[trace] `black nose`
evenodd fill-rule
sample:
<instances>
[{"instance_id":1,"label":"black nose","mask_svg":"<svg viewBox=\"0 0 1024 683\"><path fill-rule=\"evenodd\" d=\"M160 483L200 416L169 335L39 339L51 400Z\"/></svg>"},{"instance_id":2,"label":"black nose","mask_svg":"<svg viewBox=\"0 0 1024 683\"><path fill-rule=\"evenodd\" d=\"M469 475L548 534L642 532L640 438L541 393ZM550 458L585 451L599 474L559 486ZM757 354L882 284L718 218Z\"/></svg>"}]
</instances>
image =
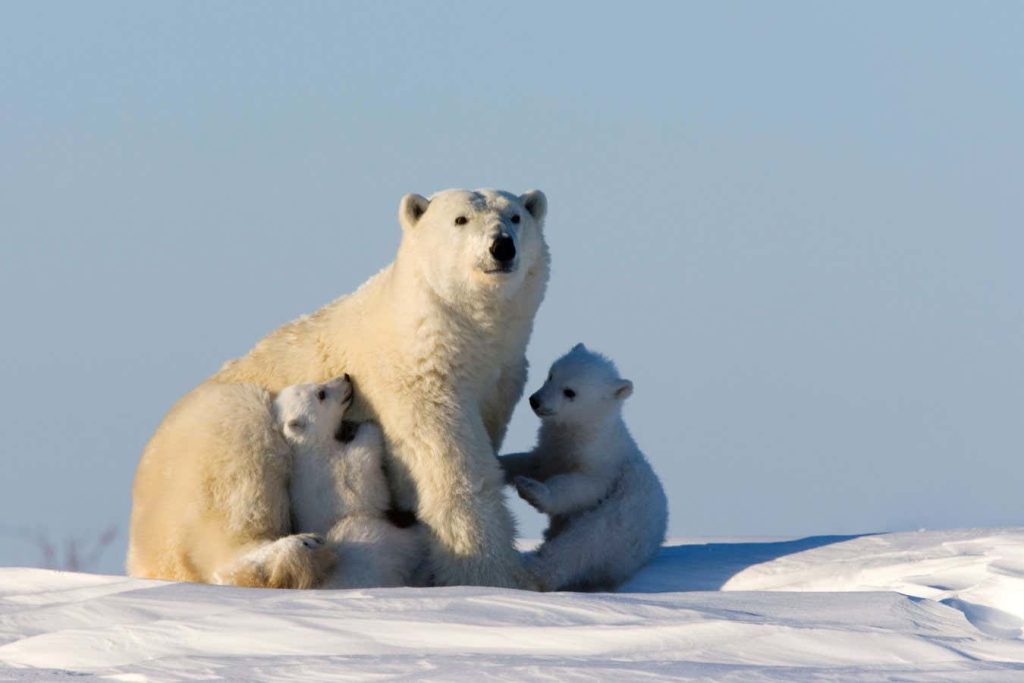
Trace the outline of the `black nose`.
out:
<instances>
[{"instance_id":1,"label":"black nose","mask_svg":"<svg viewBox=\"0 0 1024 683\"><path fill-rule=\"evenodd\" d=\"M490 252L496 261L503 263L507 263L513 260L516 255L516 249L514 241L510 236L502 234L495 238L490 247Z\"/></svg>"},{"instance_id":2,"label":"black nose","mask_svg":"<svg viewBox=\"0 0 1024 683\"><path fill-rule=\"evenodd\" d=\"M532 409L536 410L540 404L539 398L535 395L531 395L529 398L529 403Z\"/></svg>"}]
</instances>

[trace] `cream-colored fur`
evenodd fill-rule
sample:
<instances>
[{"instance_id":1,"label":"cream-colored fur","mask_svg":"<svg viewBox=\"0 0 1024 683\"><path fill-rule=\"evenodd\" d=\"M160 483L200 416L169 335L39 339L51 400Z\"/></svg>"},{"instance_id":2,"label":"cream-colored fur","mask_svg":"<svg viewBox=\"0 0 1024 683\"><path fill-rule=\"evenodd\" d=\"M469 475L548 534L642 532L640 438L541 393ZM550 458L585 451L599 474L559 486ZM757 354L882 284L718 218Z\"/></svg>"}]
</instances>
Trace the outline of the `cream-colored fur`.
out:
<instances>
[{"instance_id":1,"label":"cream-colored fur","mask_svg":"<svg viewBox=\"0 0 1024 683\"><path fill-rule=\"evenodd\" d=\"M293 385L284 389L274 400L275 414L286 440L292 445L292 462L289 489L294 531L321 534L338 557L335 567L323 585L328 588L347 588L409 585L424 557L425 551L420 525L400 529L387 520L390 495L383 467L384 444L381 429L372 422L348 423L348 429L339 429L354 392L347 376L322 384Z\"/></svg>"},{"instance_id":2,"label":"cream-colored fur","mask_svg":"<svg viewBox=\"0 0 1024 683\"><path fill-rule=\"evenodd\" d=\"M318 584L333 563L333 555L316 534L291 535L287 491L292 452L272 417L270 392L254 384L206 384L190 392L170 411L148 445L138 468L134 485L128 569L133 576L253 586L305 588Z\"/></svg>"},{"instance_id":3,"label":"cream-colored fur","mask_svg":"<svg viewBox=\"0 0 1024 683\"><path fill-rule=\"evenodd\" d=\"M539 191L518 196L493 190L452 190L427 199L414 194L403 197L399 213L404 235L395 261L354 292L269 334L244 357L231 361L173 409L145 449L134 489L128 568L133 575L210 581L210 563L193 558L214 554L231 557L260 537L286 534L287 505L265 490L284 485L253 466L245 485L270 503L261 507L234 500L242 509L213 512L202 533L170 534L181 522L182 509L215 509L210 487L200 489L187 483L200 468L209 472L213 488L220 488L239 462L254 460L256 450L250 440L227 434L198 438L192 435L211 432L209 409L196 398L209 386L251 382L274 393L291 384L322 381L348 372L358 389L352 417L377 420L384 432L394 503L417 513L428 533L430 568L437 583L512 586L527 584L513 543L514 522L505 505L501 472L494 457L526 379L525 349L548 278L549 258L541 229L547 201ZM221 525L221 517L245 518L248 524Z\"/></svg>"}]
</instances>

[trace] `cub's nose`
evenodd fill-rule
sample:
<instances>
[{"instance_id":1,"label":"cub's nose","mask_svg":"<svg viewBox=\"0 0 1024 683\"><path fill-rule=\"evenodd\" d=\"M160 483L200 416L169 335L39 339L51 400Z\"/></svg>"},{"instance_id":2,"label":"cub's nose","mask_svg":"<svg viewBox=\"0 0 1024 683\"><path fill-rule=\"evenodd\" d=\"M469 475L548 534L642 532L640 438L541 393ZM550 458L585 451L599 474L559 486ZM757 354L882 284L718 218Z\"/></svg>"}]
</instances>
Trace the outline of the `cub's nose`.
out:
<instances>
[{"instance_id":1,"label":"cub's nose","mask_svg":"<svg viewBox=\"0 0 1024 683\"><path fill-rule=\"evenodd\" d=\"M490 247L490 252L496 261L504 264L513 260L516 255L516 249L514 241L510 236L502 234L495 238Z\"/></svg>"},{"instance_id":2,"label":"cub's nose","mask_svg":"<svg viewBox=\"0 0 1024 683\"><path fill-rule=\"evenodd\" d=\"M540 404L540 400L536 394L529 396L529 403L532 409L536 411Z\"/></svg>"}]
</instances>

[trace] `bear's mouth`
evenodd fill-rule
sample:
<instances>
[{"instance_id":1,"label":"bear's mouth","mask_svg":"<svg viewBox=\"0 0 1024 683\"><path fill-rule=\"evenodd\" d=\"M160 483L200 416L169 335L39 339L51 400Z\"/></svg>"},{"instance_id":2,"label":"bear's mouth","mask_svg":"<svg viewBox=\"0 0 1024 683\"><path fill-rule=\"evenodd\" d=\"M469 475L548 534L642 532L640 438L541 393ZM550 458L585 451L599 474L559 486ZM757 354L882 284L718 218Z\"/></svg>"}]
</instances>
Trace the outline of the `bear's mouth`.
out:
<instances>
[{"instance_id":1,"label":"bear's mouth","mask_svg":"<svg viewBox=\"0 0 1024 683\"><path fill-rule=\"evenodd\" d=\"M513 263L502 264L495 267L482 269L485 274L494 275L509 274L515 272L517 268L517 264Z\"/></svg>"}]
</instances>

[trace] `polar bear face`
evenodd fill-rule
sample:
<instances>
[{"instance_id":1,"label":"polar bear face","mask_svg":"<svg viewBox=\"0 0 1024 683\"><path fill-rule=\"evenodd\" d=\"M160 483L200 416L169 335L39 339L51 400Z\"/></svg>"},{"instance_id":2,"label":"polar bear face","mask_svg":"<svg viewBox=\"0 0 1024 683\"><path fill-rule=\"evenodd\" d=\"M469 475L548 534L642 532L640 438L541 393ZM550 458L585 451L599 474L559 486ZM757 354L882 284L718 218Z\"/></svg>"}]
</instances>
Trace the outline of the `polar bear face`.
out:
<instances>
[{"instance_id":1,"label":"polar bear face","mask_svg":"<svg viewBox=\"0 0 1024 683\"><path fill-rule=\"evenodd\" d=\"M285 437L291 443L301 445L319 445L332 441L339 430L344 416L354 397L354 391L348 374L322 384L302 384L289 386L282 390L274 400L274 413Z\"/></svg>"},{"instance_id":2,"label":"polar bear face","mask_svg":"<svg viewBox=\"0 0 1024 683\"><path fill-rule=\"evenodd\" d=\"M531 407L543 421L577 425L595 424L620 410L622 402L632 394L633 386L629 380L621 379L615 365L603 355L590 351L582 344L577 344L572 350L553 364L545 384L528 399Z\"/></svg>"},{"instance_id":3,"label":"polar bear face","mask_svg":"<svg viewBox=\"0 0 1024 683\"><path fill-rule=\"evenodd\" d=\"M509 298L518 291L527 274L539 259L546 258L542 230L547 200L542 192L535 190L518 196L502 191L483 189L474 191L452 190L440 192L428 199L416 194L408 194L401 200L399 216L404 232L398 263L411 265L421 274L430 288L443 300L454 303L464 299L478 301L482 292L503 293Z\"/></svg>"}]
</instances>

